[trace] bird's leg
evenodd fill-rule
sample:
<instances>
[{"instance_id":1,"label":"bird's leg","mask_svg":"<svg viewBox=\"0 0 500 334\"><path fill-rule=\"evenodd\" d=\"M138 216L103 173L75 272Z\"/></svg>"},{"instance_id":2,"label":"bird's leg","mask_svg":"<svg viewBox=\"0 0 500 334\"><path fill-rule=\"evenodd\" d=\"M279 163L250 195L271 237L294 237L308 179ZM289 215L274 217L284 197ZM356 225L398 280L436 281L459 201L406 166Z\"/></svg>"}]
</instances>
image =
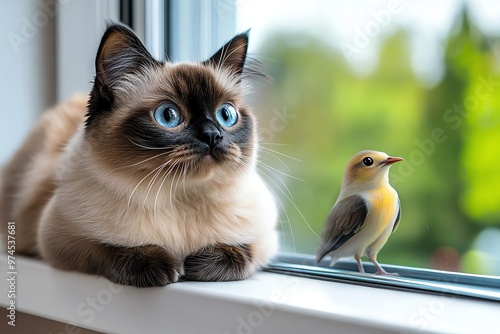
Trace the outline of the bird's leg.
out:
<instances>
[{"instance_id":1,"label":"bird's leg","mask_svg":"<svg viewBox=\"0 0 500 334\"><path fill-rule=\"evenodd\" d=\"M358 268L360 273L365 273L362 263L360 256L356 254L355 257L356 263L357 261Z\"/></svg>"},{"instance_id":2,"label":"bird's leg","mask_svg":"<svg viewBox=\"0 0 500 334\"><path fill-rule=\"evenodd\" d=\"M376 260L376 257L370 257L370 261L374 264L377 269L377 273L376 271L375 275L386 275L399 276L399 274L397 273L391 273L387 272L380 266Z\"/></svg>"}]
</instances>

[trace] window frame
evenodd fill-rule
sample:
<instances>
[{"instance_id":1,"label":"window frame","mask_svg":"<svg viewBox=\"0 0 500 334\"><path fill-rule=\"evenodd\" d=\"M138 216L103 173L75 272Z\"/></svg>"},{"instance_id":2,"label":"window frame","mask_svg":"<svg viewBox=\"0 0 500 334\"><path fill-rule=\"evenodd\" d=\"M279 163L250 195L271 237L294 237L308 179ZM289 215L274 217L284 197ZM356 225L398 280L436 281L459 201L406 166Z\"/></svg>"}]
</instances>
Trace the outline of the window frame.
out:
<instances>
[{"instance_id":1,"label":"window frame","mask_svg":"<svg viewBox=\"0 0 500 334\"><path fill-rule=\"evenodd\" d=\"M435 270L431 269L383 264L384 268L390 272L398 273L398 276L374 275L376 268L372 263L364 263L365 274L359 272L355 261L340 261L330 268L328 259L323 259L320 263L316 263L314 256L305 254L287 253L281 252L264 270L269 272L293 275L324 280L334 282L340 282L382 288L425 293L429 294L450 296L500 302L500 278L492 276L479 275Z\"/></svg>"}]
</instances>

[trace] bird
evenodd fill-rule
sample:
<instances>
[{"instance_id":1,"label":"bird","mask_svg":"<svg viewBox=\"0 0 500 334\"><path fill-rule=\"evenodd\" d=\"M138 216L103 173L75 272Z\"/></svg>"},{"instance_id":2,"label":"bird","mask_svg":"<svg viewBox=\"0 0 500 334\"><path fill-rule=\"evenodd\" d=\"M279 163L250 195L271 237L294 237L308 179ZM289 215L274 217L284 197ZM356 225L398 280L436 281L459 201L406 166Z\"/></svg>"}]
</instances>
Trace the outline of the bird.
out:
<instances>
[{"instance_id":1,"label":"bird","mask_svg":"<svg viewBox=\"0 0 500 334\"><path fill-rule=\"evenodd\" d=\"M331 257L331 267L341 258L354 256L360 273L365 273L360 257L367 256L377 269L376 275L397 275L399 274L386 272L377 261L377 255L387 241L389 237L398 227L401 215L401 207L398 194L389 182L389 169L395 163L405 159L398 157L392 157L383 152L369 150L365 150L356 154L348 161L339 195L326 220L316 259L318 264L328 253Z\"/></svg>"}]
</instances>

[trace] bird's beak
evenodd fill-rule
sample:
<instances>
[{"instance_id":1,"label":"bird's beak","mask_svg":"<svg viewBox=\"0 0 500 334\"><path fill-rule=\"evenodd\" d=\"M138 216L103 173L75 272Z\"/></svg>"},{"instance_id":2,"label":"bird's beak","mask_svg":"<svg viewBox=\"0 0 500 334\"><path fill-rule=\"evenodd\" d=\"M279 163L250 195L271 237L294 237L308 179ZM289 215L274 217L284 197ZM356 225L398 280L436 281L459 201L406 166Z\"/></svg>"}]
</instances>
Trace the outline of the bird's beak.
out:
<instances>
[{"instance_id":1,"label":"bird's beak","mask_svg":"<svg viewBox=\"0 0 500 334\"><path fill-rule=\"evenodd\" d=\"M404 159L400 157L388 157L386 161L385 160L384 165L390 165L396 162L403 161Z\"/></svg>"}]
</instances>

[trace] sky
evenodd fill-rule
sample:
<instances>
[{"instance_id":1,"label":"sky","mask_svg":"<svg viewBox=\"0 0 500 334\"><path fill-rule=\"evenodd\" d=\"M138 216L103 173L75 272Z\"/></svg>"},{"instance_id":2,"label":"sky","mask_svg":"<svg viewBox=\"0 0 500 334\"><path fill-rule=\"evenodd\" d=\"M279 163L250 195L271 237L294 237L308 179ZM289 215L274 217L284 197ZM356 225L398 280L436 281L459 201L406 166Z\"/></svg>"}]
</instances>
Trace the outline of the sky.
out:
<instances>
[{"instance_id":1,"label":"sky","mask_svg":"<svg viewBox=\"0 0 500 334\"><path fill-rule=\"evenodd\" d=\"M403 27L411 33L410 43L413 67L417 76L430 87L438 82L443 74L443 42L453 29L454 19L465 2L471 9L472 17L481 30L489 34L500 35L500 0L384 0L357 0L353 1L333 0L309 0L305 1L289 0L236 0L237 12L237 31L243 31L252 27L250 51L258 51L272 31L301 32L308 32L320 38L332 47L341 51L351 65L354 71L360 74L368 73L376 67L378 56L378 51L382 40L399 28Z\"/></svg>"}]
</instances>

